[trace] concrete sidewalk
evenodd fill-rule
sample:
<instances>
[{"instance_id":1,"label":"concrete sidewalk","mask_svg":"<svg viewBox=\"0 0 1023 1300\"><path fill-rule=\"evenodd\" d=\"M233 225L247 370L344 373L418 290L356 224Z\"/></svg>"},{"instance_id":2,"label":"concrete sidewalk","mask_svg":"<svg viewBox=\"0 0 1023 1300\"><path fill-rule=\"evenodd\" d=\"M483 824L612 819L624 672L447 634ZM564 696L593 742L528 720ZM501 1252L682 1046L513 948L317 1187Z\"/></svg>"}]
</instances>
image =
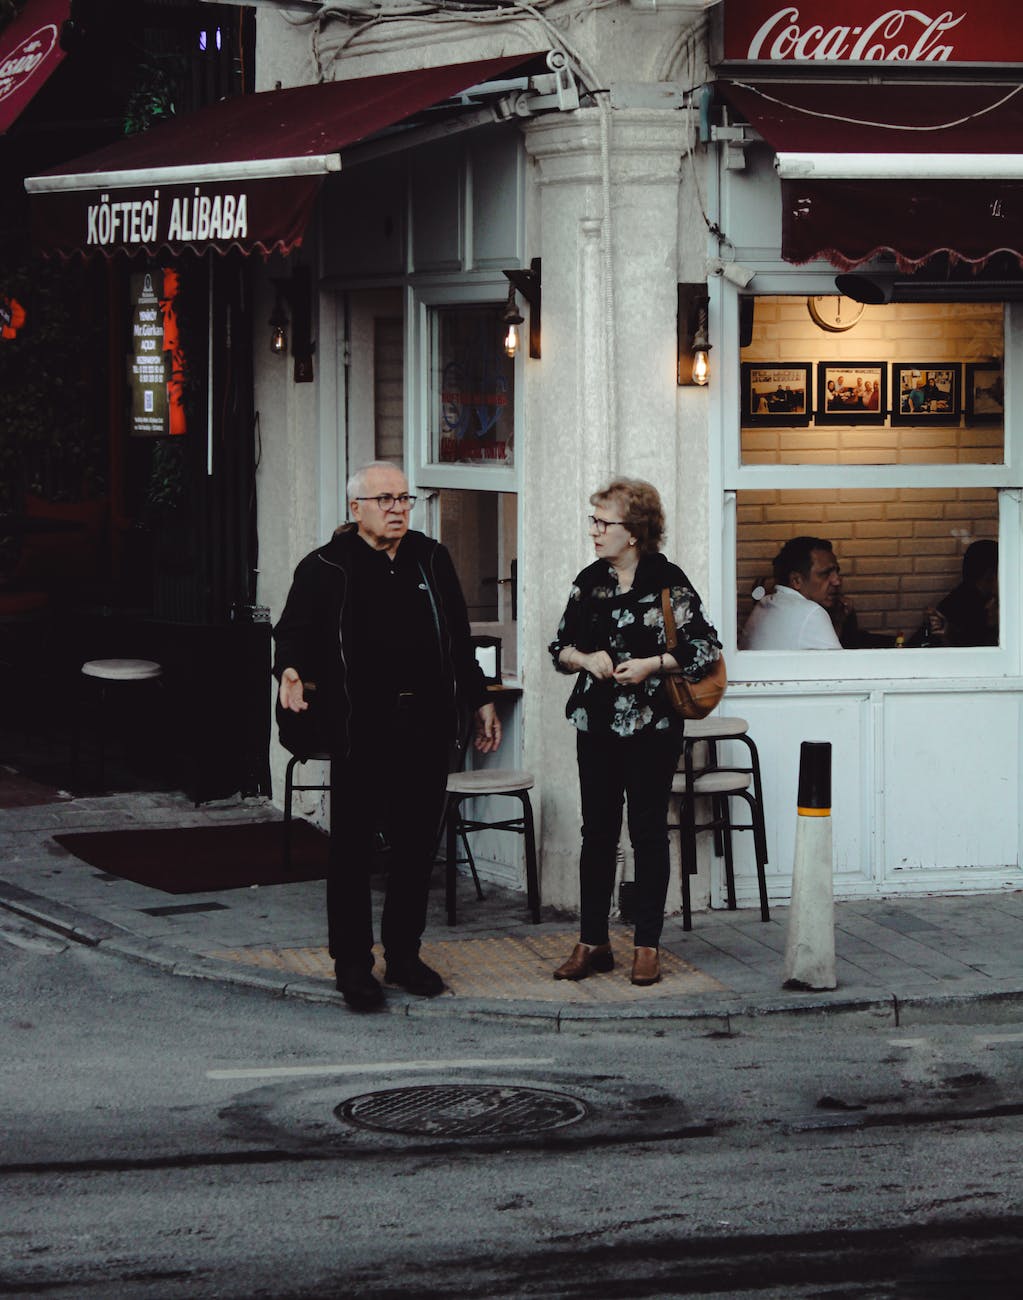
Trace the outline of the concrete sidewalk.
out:
<instances>
[{"instance_id":1,"label":"concrete sidewalk","mask_svg":"<svg viewBox=\"0 0 1023 1300\"><path fill-rule=\"evenodd\" d=\"M524 895L485 884L486 900L478 902L468 879L460 886L458 927L446 926L439 867L422 955L443 974L450 991L434 1000L417 999L389 989L386 1008L397 1013L514 1019L565 1031L595 1027L652 1031L666 1025L695 1032L727 1032L743 1021L837 1012L858 1013L889 1026L939 1019L1023 1019L1023 891L963 897L927 897L841 903L836 906L839 988L829 993L796 993L781 989L787 908L777 907L766 925L755 911L696 913L692 932L683 933L680 917L668 917L662 942L663 981L648 990L630 985L631 934L617 927L613 935L620 962L614 972L576 984L556 983L550 975L577 939L575 918L545 908L540 926L528 923ZM230 801L197 809L180 793L145 793L69 798L0 810L0 906L104 951L190 977L224 980L287 996L342 1005L325 946L324 883L315 881L189 895L167 894L99 871L55 844L53 836L74 831L178 827L276 819L280 815L263 800Z\"/></svg>"}]
</instances>

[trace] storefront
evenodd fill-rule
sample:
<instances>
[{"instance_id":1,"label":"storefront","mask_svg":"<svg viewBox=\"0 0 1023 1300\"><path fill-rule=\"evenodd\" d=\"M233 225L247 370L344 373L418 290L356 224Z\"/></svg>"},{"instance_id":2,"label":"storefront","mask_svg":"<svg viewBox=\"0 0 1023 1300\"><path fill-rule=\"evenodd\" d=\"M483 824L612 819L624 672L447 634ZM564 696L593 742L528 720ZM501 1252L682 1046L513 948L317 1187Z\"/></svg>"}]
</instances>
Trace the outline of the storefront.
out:
<instances>
[{"instance_id":1,"label":"storefront","mask_svg":"<svg viewBox=\"0 0 1023 1300\"><path fill-rule=\"evenodd\" d=\"M253 127L243 156L199 156L194 131L177 179L191 192L235 161L267 180L265 141L273 141L284 195L305 193L298 157L316 181L292 239L271 228L254 281L253 404L260 428L258 602L279 614L296 562L340 523L348 473L375 456L403 462L419 501L412 523L451 546L478 631L500 638L507 737L498 761L535 772L544 903L575 907L579 819L572 731L563 714L568 685L546 656L572 576L592 557L584 522L590 492L618 471L654 481L666 502L669 553L692 576L721 631L732 679L726 710L748 717L765 769L772 897L789 894L799 741L829 739L834 749L836 888L841 895L1019 888L1021 707L1019 331L1023 328L1017 89L1006 0L979 0L958 17L888 9L870 0L623 3L592 10L555 3L540 14L403 14L384 26L325 12L299 24L266 6L259 8L256 97L291 96L302 141ZM739 632L781 541L807 532L833 541L867 647L821 653L737 650ZM893 647L957 581L965 547L979 538L999 541L996 644L953 648ZM681 285L706 298L712 368L707 386L686 384L691 319L679 310ZM514 885L523 882L516 846L497 836L481 852L483 874ZM721 903L722 884L706 847L693 899ZM515 356L501 346L509 306L524 318ZM739 901L755 899L753 863L740 858ZM365 117L368 86L389 80L390 93ZM285 327L290 355L269 346Z\"/></svg>"},{"instance_id":2,"label":"storefront","mask_svg":"<svg viewBox=\"0 0 1023 1300\"><path fill-rule=\"evenodd\" d=\"M765 757L773 893L784 897L792 849L798 744L804 738L833 742L836 890L844 897L920 891L950 892L1020 887L1020 391L1023 103L1011 11L1002 3L974 3L933 15L872 4L805 3L792 6L725 0L716 34L715 79L704 91L705 135L719 155L716 221L727 273L712 284L711 312L722 353L709 437L719 448L710 535L720 535L724 639L732 648L783 541L801 534L829 539L841 563L845 597L857 610L861 647L828 651L733 651L730 707L748 718ZM959 584L966 549L985 538L998 542L999 572L987 630L973 645L915 647L925 612Z\"/></svg>"}]
</instances>

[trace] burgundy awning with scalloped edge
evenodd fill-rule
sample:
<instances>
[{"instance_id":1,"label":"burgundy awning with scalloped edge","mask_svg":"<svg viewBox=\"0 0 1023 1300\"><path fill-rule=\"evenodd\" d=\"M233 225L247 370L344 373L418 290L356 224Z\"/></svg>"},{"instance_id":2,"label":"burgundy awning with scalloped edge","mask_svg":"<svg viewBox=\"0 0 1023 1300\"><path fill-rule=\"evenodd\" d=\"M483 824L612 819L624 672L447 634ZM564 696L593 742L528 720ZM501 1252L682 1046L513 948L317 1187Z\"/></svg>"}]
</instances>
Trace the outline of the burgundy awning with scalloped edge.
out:
<instances>
[{"instance_id":1,"label":"burgundy awning with scalloped edge","mask_svg":"<svg viewBox=\"0 0 1023 1300\"><path fill-rule=\"evenodd\" d=\"M1023 263L1023 84L943 84L936 79L928 84L742 82L718 82L717 90L736 116L752 125L775 152L782 193L782 257L799 264L822 258L845 271L887 252L907 273L939 255L980 267L996 254L1009 253Z\"/></svg>"},{"instance_id":2,"label":"burgundy awning with scalloped edge","mask_svg":"<svg viewBox=\"0 0 1023 1300\"><path fill-rule=\"evenodd\" d=\"M7 132L65 57L59 43L60 28L70 12L68 0L30 0L22 12L7 25L0 36L0 134Z\"/></svg>"},{"instance_id":3,"label":"burgundy awning with scalloped edge","mask_svg":"<svg viewBox=\"0 0 1023 1300\"><path fill-rule=\"evenodd\" d=\"M479 83L500 76L533 56L521 54L495 59L259 93L230 99L171 121L27 180L34 242L44 252L61 254L172 251L288 252L299 245L324 176L340 169L339 151Z\"/></svg>"}]
</instances>

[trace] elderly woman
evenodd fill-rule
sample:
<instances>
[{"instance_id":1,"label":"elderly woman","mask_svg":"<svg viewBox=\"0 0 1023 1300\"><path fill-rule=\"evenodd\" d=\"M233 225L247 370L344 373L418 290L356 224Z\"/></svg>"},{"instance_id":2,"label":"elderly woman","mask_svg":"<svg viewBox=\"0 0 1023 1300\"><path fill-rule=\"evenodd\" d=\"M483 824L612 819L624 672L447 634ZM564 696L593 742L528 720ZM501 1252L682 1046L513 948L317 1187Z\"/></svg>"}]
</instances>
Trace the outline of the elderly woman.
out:
<instances>
[{"instance_id":1,"label":"elderly woman","mask_svg":"<svg viewBox=\"0 0 1023 1300\"><path fill-rule=\"evenodd\" d=\"M578 674L565 711L576 730L583 823L580 863L580 939L567 961L554 972L554 979L579 980L614 967L608 925L624 799L628 799L628 825L635 858L636 904L632 984L649 986L661 979L658 953L669 874L667 815L672 779L681 753L683 720L673 711L662 682L665 673L680 672L692 680L703 677L720 655L720 641L703 614L700 599L685 574L658 551L664 534L664 515L658 491L643 480L617 478L590 498L589 530L597 558L576 577L551 653L558 671ZM668 587L679 639L673 653L667 653L661 591Z\"/></svg>"}]
</instances>

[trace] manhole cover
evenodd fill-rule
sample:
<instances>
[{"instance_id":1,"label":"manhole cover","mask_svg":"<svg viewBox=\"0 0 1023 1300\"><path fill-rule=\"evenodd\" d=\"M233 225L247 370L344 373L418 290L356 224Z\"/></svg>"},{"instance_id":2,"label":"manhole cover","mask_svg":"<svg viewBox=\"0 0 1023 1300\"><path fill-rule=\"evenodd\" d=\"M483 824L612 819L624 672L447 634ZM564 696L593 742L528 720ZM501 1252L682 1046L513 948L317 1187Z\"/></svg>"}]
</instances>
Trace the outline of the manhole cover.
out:
<instances>
[{"instance_id":1,"label":"manhole cover","mask_svg":"<svg viewBox=\"0 0 1023 1300\"><path fill-rule=\"evenodd\" d=\"M337 1116L361 1127L386 1132L435 1137L495 1137L537 1133L569 1125L585 1117L588 1112L582 1101L562 1093L522 1087L455 1085L432 1085L379 1091L351 1098L335 1110Z\"/></svg>"}]
</instances>

